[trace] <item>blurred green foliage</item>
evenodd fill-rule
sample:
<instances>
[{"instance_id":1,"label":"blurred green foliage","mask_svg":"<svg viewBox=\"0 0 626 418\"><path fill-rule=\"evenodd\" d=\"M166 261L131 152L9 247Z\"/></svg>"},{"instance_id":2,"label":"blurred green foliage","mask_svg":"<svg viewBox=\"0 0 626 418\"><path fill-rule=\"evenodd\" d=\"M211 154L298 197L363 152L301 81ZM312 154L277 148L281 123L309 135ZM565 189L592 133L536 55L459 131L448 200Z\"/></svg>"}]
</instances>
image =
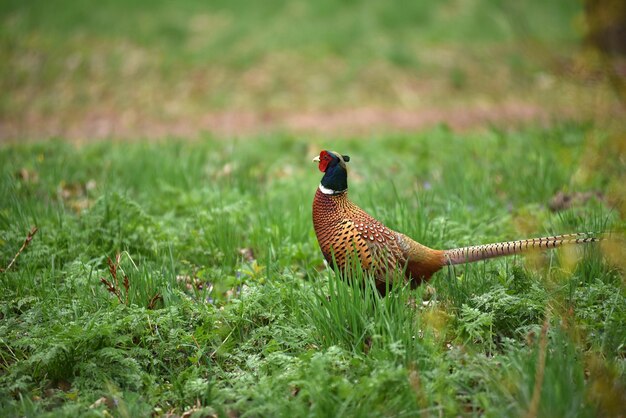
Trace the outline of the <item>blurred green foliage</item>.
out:
<instances>
[{"instance_id":1,"label":"blurred green foliage","mask_svg":"<svg viewBox=\"0 0 626 418\"><path fill-rule=\"evenodd\" d=\"M388 2L352 1L224 1L136 2L106 1L95 5L88 1L28 2L7 0L0 4L0 75L0 120L3 138L64 136L71 138L186 135L194 135L204 129L228 133L247 128L247 111L261 119L248 128L257 133L262 122L278 112L301 112L367 107L413 110L418 116L422 110L481 109L490 104L496 122L503 103L513 108L511 118L528 118L528 105L540 106L541 112L571 118L571 102L579 103L577 111L587 115L603 112L598 95L606 102L607 86L580 49L585 30L582 2L565 0L549 2L500 0ZM220 111L234 111L233 122L219 120Z\"/></svg>"}]
</instances>

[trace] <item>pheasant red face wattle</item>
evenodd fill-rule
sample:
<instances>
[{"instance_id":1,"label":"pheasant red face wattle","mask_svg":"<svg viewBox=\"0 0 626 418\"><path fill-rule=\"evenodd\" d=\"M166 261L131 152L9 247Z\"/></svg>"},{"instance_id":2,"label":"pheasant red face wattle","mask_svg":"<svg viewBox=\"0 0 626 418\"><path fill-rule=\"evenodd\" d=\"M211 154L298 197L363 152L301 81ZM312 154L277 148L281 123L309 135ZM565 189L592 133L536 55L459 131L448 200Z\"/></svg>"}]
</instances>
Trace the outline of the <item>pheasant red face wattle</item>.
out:
<instances>
[{"instance_id":1,"label":"pheasant red face wattle","mask_svg":"<svg viewBox=\"0 0 626 418\"><path fill-rule=\"evenodd\" d=\"M332 161L333 157L326 151L321 151L319 158L318 156L319 162L319 163L318 167L321 172L325 172L327 168L329 163Z\"/></svg>"}]
</instances>

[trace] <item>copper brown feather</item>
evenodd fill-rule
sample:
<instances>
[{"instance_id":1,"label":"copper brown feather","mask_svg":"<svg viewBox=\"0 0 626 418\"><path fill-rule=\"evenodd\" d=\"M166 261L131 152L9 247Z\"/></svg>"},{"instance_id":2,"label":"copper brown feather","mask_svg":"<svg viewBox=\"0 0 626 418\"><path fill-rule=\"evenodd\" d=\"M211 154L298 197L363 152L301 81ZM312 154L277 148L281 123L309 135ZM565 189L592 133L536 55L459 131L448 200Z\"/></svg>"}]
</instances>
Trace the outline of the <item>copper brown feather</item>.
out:
<instances>
[{"instance_id":1,"label":"copper brown feather","mask_svg":"<svg viewBox=\"0 0 626 418\"><path fill-rule=\"evenodd\" d=\"M524 252L534 249L552 248L568 244L594 242L600 239L585 233L570 234L551 237L505 242L459 248L448 250L436 250L420 244L403 234L388 228L349 200L347 190L347 168L348 156L329 151L323 151L313 160L319 163L319 170L325 173L313 201L313 224L320 247L325 258L330 264L335 263L342 270L346 269L351 256L357 257L362 268L373 273L378 290L384 294L389 285L387 281L394 269L403 269L406 280L413 286L430 279L432 275L446 265L459 264Z\"/></svg>"}]
</instances>

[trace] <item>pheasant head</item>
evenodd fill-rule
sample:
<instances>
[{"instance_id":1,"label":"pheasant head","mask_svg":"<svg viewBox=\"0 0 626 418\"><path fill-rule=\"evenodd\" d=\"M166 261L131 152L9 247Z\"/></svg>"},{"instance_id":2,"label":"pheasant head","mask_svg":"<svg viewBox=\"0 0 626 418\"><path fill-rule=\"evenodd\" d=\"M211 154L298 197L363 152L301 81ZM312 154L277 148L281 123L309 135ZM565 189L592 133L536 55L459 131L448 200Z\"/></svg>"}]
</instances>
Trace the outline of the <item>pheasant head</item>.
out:
<instances>
[{"instance_id":1,"label":"pheasant head","mask_svg":"<svg viewBox=\"0 0 626 418\"><path fill-rule=\"evenodd\" d=\"M320 186L322 191L327 194L339 194L345 192L347 189L347 169L346 162L350 162L350 157L346 155L342 155L336 152L324 150L312 160L318 163L318 167L320 171L324 173Z\"/></svg>"}]
</instances>

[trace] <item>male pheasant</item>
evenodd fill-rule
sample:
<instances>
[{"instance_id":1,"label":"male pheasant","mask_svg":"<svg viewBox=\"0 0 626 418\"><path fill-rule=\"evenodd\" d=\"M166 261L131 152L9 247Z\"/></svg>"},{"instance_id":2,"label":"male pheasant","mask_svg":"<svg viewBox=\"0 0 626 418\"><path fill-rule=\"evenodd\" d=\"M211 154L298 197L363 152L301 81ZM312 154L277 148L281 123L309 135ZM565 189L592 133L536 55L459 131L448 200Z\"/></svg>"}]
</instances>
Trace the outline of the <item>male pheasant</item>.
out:
<instances>
[{"instance_id":1,"label":"male pheasant","mask_svg":"<svg viewBox=\"0 0 626 418\"><path fill-rule=\"evenodd\" d=\"M375 277L377 289L383 294L389 286L385 280L394 268L404 269L405 278L414 287L430 279L432 275L446 265L460 264L519 253L534 249L542 249L559 247L566 244L578 244L598 241L599 238L580 233L479 245L446 250L431 249L398 232L391 230L350 201L347 195L347 170L346 163L350 160L349 156L325 150L312 160L319 163L319 168L324 174L313 201L313 224L320 247L325 258L330 264L335 263L342 271L346 268L352 255L357 256L362 268L371 271Z\"/></svg>"}]
</instances>

